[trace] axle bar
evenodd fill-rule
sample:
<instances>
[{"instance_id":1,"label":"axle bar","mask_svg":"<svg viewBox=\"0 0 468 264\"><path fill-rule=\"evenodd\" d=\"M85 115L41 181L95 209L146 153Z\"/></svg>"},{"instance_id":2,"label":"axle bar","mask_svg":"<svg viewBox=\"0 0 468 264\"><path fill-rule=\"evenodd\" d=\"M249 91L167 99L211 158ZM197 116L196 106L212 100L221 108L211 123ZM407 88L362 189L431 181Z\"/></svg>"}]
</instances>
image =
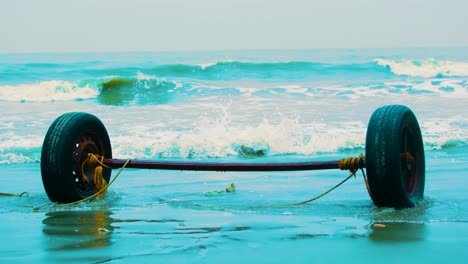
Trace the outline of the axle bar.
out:
<instances>
[{"instance_id":1,"label":"axle bar","mask_svg":"<svg viewBox=\"0 0 468 264\"><path fill-rule=\"evenodd\" d=\"M183 170L206 171L288 171L311 170L339 169L339 161L328 161L306 162L282 163L218 163L188 162L166 161L153 161L131 160L126 167L129 168L154 169L167 170ZM104 159L103 163L114 169L122 167L127 161L123 159ZM356 168L363 168L364 164L357 161Z\"/></svg>"}]
</instances>

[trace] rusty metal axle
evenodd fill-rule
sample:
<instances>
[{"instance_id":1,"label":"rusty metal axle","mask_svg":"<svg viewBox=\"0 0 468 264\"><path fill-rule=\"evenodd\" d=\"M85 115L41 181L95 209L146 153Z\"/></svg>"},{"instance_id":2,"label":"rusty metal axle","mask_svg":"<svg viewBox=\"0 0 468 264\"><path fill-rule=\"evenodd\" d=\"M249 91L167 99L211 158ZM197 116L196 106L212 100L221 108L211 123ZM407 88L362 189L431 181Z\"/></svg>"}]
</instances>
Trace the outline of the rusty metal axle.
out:
<instances>
[{"instance_id":1,"label":"rusty metal axle","mask_svg":"<svg viewBox=\"0 0 468 264\"><path fill-rule=\"evenodd\" d=\"M311 170L340 169L340 160L328 161L290 162L292 163L229 163L207 162L190 162L168 161L156 161L132 160L125 166L128 168L152 169L167 170L182 170L205 171L288 171ZM122 167L128 160L120 159L104 159L102 162L113 169ZM365 166L364 162L356 160L355 168L364 168Z\"/></svg>"}]
</instances>

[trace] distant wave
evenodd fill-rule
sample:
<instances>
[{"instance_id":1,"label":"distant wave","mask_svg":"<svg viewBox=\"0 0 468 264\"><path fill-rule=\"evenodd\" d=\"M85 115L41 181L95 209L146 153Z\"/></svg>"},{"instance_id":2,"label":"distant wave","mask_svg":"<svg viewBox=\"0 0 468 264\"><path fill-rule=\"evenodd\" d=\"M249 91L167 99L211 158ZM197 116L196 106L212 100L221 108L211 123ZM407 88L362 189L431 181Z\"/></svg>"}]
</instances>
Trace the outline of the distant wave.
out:
<instances>
[{"instance_id":1,"label":"distant wave","mask_svg":"<svg viewBox=\"0 0 468 264\"><path fill-rule=\"evenodd\" d=\"M127 78L119 77L105 77L96 79L77 81L52 80L28 84L10 85L6 85L0 86L0 100L6 101L29 102L58 101L63 101L93 99L97 99L101 104L120 105L135 101L136 104L143 103L139 101L164 100L162 94L166 93L171 89L181 87L180 83L170 81L138 73L136 77Z\"/></svg>"},{"instance_id":2,"label":"distant wave","mask_svg":"<svg viewBox=\"0 0 468 264\"><path fill-rule=\"evenodd\" d=\"M397 75L402 75L418 77L459 77L468 76L468 63L464 62L443 60L428 59L424 60L404 60L398 61L382 59L379 58L374 61L379 65L390 68L391 72Z\"/></svg>"},{"instance_id":3,"label":"distant wave","mask_svg":"<svg viewBox=\"0 0 468 264\"><path fill-rule=\"evenodd\" d=\"M137 105L154 104L166 103L171 98L170 93L175 89L180 88L182 84L174 81L170 81L163 78L159 78L138 73L137 78L126 78L116 77L100 83L101 91L98 99L99 103L109 105L122 105L133 104Z\"/></svg>"},{"instance_id":4,"label":"distant wave","mask_svg":"<svg viewBox=\"0 0 468 264\"><path fill-rule=\"evenodd\" d=\"M299 61L258 62L240 61L219 61L194 64L169 64L155 65L150 63L142 64L138 66L132 65L114 68L93 63L65 64L39 63L6 65L0 70L3 80L23 79L26 75L41 81L52 75L56 80L58 75L64 77L61 79L75 78L84 79L83 76L87 76L91 79L103 76L119 76L125 78L130 78L139 72L149 75L163 78L168 77L180 77L207 80L228 80L248 78L259 79L276 79L293 80L297 78L310 79L318 79L361 78L366 75L375 78L389 78L396 75L400 76L421 77L459 77L468 76L468 63L460 61L438 60L434 59L416 60L405 59L399 60L377 58L368 62L354 63L331 63Z\"/></svg>"},{"instance_id":5,"label":"distant wave","mask_svg":"<svg viewBox=\"0 0 468 264\"><path fill-rule=\"evenodd\" d=\"M99 94L99 90L90 83L84 82L75 82L56 80L46 81L30 84L10 85L0 86L0 100L7 101L36 101L34 102L43 101L62 101L94 98Z\"/></svg>"},{"instance_id":6,"label":"distant wave","mask_svg":"<svg viewBox=\"0 0 468 264\"><path fill-rule=\"evenodd\" d=\"M267 98L279 98L283 96L306 96L311 98L336 97L352 99L398 95L421 96L437 96L451 98L468 98L468 81L463 79L441 79L394 81L378 81L362 84L312 86L286 83L272 86L262 85L250 87L242 86L227 86L198 83L187 80L182 81L172 80L139 73L134 77L121 77L111 76L88 80L78 81L63 81L57 80L47 81L30 84L8 85L0 86L0 101L32 102L95 100L100 104L107 105L140 105L165 104L175 100L186 100L192 97L227 96L241 96Z\"/></svg>"},{"instance_id":7,"label":"distant wave","mask_svg":"<svg viewBox=\"0 0 468 264\"><path fill-rule=\"evenodd\" d=\"M287 88L288 83L312 80L325 81L345 80L349 85L341 87L303 87L303 93L309 95L322 94L332 94L350 96L396 93L420 94L424 93L441 94L445 96L467 96L467 82L459 77L468 77L468 63L457 61L449 61L429 59L425 60L389 60L378 58L371 62L356 64L334 64L296 61L286 62L257 62L225 61L197 64L173 64L143 67L111 68L94 69L90 68L61 71L60 64L35 63L21 65L28 68L31 76L41 76L40 78L54 77L54 79L27 83L0 85L0 100L25 102L30 101L57 101L97 99L99 103L109 105L147 104L168 102L178 88L184 88L186 93L202 96L211 93L210 88L221 88L208 85L196 91L195 82L226 80L240 81L244 79L271 80L284 84L281 88ZM431 80L423 80L419 83L414 79L402 85L387 85L395 75L414 77L446 79L438 83ZM386 84L377 87L372 84L356 87L353 82L361 82L364 77ZM29 76L27 68L24 72L2 73L2 80L7 82L14 78L10 75ZM240 93L246 92L240 87L225 87L230 94L233 89ZM248 93L261 92L259 89L265 88L263 92L270 93L267 87L258 87L254 92L251 88ZM35 72L37 68L51 68L49 72ZM71 76L77 76L78 81L67 80ZM63 76L63 80L56 78Z\"/></svg>"},{"instance_id":8,"label":"distant wave","mask_svg":"<svg viewBox=\"0 0 468 264\"><path fill-rule=\"evenodd\" d=\"M137 66L119 67L114 68L89 65L48 64L42 63L7 66L4 70L0 70L3 80L22 80L25 76L29 76L35 80L43 81L48 76L54 79L85 79L82 77L87 77L91 79L103 76L118 76L126 78L130 78L138 72L163 78L180 77L205 80L225 80L254 79L280 79L284 80L305 79L315 79L324 78L329 79L361 77L365 75L370 75L380 77L390 77L393 73L386 67L382 67L374 62L350 64L332 64L328 63L295 61L285 62L218 61L218 62L194 64L172 64L156 65L146 64Z\"/></svg>"},{"instance_id":9,"label":"distant wave","mask_svg":"<svg viewBox=\"0 0 468 264\"><path fill-rule=\"evenodd\" d=\"M345 74L365 73L389 73L388 69L378 66L373 62L358 64L333 64L313 62L303 62L299 61L283 62L253 62L231 61L222 61L213 63L204 63L196 65L184 64L178 64L162 65L149 69L154 74L161 76L174 76L195 77L205 79L264 78L285 78L287 79L299 77L309 78L315 75Z\"/></svg>"},{"instance_id":10,"label":"distant wave","mask_svg":"<svg viewBox=\"0 0 468 264\"><path fill-rule=\"evenodd\" d=\"M468 76L468 63L459 61L453 61L429 59L423 60L404 60L398 61L378 58L374 60L366 63L335 64L327 63L298 61L282 62L262 62L222 61L210 63L192 64L175 64L161 65L147 68L115 69L116 73L123 73L127 70L134 71L148 72L157 76L178 76L208 79L227 79L247 77L260 78L293 78L298 76L309 77L316 75L331 75L335 77L357 75L361 76L366 75L373 75L377 74L383 77L394 75L402 75L416 77L457 77Z\"/></svg>"}]
</instances>

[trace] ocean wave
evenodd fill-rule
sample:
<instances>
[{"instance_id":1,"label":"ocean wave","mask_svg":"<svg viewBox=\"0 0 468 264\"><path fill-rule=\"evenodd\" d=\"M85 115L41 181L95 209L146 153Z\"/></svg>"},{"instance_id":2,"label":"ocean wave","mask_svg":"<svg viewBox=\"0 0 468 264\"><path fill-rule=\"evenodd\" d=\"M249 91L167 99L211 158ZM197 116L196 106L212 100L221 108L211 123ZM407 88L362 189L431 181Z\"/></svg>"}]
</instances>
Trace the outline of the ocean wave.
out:
<instances>
[{"instance_id":1,"label":"ocean wave","mask_svg":"<svg viewBox=\"0 0 468 264\"><path fill-rule=\"evenodd\" d=\"M364 124L353 122L345 123L340 129L331 129L328 125L323 123L306 125L300 124L299 120L284 118L279 124L272 124L266 119L256 126L248 127L233 127L229 125L229 121L223 118L215 120L207 117L194 121L194 128L189 130L148 131L148 127L129 127L127 132L120 131L118 135L111 138L113 149L113 156L119 158L157 159L164 158L203 159L237 157L241 159L295 154L296 155L314 155L318 153L339 151L345 149L362 148L365 134L362 133ZM42 136L21 141L17 136L11 139L4 139L0 144L0 164L39 162L42 142ZM122 125L119 129L126 129Z\"/></svg>"},{"instance_id":2,"label":"ocean wave","mask_svg":"<svg viewBox=\"0 0 468 264\"><path fill-rule=\"evenodd\" d=\"M167 142L169 141L155 142L154 138L137 138L130 136L119 136L111 140L113 145L113 155L115 158L150 159L229 159L236 158L241 160L246 159L252 159L266 157L286 157L290 156L313 159L325 155L330 154L346 156L353 155L349 153L364 153L365 149L365 145L363 139L354 142L335 138L331 135L322 135L311 142L309 136L304 137L302 142L295 142L294 145L286 146L292 141L280 144L277 142L268 143L263 141L245 140L249 142L237 143L230 142L225 144L211 145L206 144L211 140L201 139L196 139L195 135L179 135L180 141ZM38 142L38 146L21 148L17 147L0 150L0 165L35 163L39 163L41 154L41 142ZM468 146L468 140L430 140L424 139L425 147L426 151L455 150L459 148L464 149ZM317 145L321 145L325 143L331 143L330 145L320 149ZM278 147L284 147L283 151L279 151ZM355 135L356 139L362 136ZM332 143L338 141L338 144Z\"/></svg>"},{"instance_id":3,"label":"ocean wave","mask_svg":"<svg viewBox=\"0 0 468 264\"><path fill-rule=\"evenodd\" d=\"M343 129L331 129L325 124L310 124L309 126L301 125L297 119L289 119L285 118L278 124L272 124L266 120L253 127L230 127L225 119L212 120L208 117L195 121L193 130L185 131L155 132L150 135L145 133L137 136L121 136L115 139L115 145L116 151L126 157L138 156L144 158L224 158L233 156L248 157L252 156L281 155L292 153L305 155L323 152L332 152L344 148L360 147L364 138L361 125L351 124L345 124Z\"/></svg>"},{"instance_id":4,"label":"ocean wave","mask_svg":"<svg viewBox=\"0 0 468 264\"><path fill-rule=\"evenodd\" d=\"M464 117L456 116L450 118L434 118L421 122L420 124L426 149L429 150L433 150L450 149L458 147L464 147L468 146L468 123Z\"/></svg>"},{"instance_id":5,"label":"ocean wave","mask_svg":"<svg viewBox=\"0 0 468 264\"><path fill-rule=\"evenodd\" d=\"M67 101L75 100L96 99L102 104L111 105L140 104L155 103L167 101L167 93L171 93L171 89L176 89L182 87L181 83L138 73L137 76L128 78L113 76L107 76L89 80L74 81L52 80L28 84L8 85L0 86L0 100L5 101L28 102Z\"/></svg>"},{"instance_id":6,"label":"ocean wave","mask_svg":"<svg viewBox=\"0 0 468 264\"><path fill-rule=\"evenodd\" d=\"M290 80L296 78L309 78L313 79L318 77L345 78L362 78L363 74L377 78L385 78L397 75L416 77L455 77L468 76L468 63L459 61L437 60L433 59L419 60L391 60L378 58L368 62L338 64L318 62L298 61L259 62L239 61L222 61L193 64L168 64L151 67L112 69L106 69L105 72L114 72L117 74L127 74L137 71L153 74L157 76L197 78L202 79L218 80L227 79L260 78L258 79L269 78L279 79L284 78Z\"/></svg>"},{"instance_id":7,"label":"ocean wave","mask_svg":"<svg viewBox=\"0 0 468 264\"><path fill-rule=\"evenodd\" d=\"M281 62L253 62L231 61L223 61L211 63L204 63L197 65L186 65L182 64L176 65L163 65L154 69L156 72L169 73L173 70L178 73L185 73L198 74L203 73L234 74L238 72L256 72L260 76L272 77L281 72L288 73L294 76L294 73L303 73L324 75L333 74L374 74L378 73L383 74L388 73L417 77L457 77L468 76L468 62L429 59L423 60L402 60L400 61L377 58L371 62L362 63L337 64L314 62L299 61ZM271 72L271 76L266 74Z\"/></svg>"},{"instance_id":8,"label":"ocean wave","mask_svg":"<svg viewBox=\"0 0 468 264\"><path fill-rule=\"evenodd\" d=\"M253 96L259 98L281 98L281 96L295 96L315 98L342 98L353 99L394 95L425 96L437 96L451 98L468 98L468 81L463 79L439 79L392 81L376 81L367 83L338 85L313 85L290 83L272 85L263 83L257 85L247 86L227 83L219 84L200 81L196 82L188 80L181 81L140 73L133 77L105 76L96 79L77 81L68 81L54 80L30 84L8 85L0 86L0 101L31 102L64 101L92 99L103 105L114 105L118 106L133 105L145 105L166 104L175 100L183 101L193 97L228 96Z\"/></svg>"},{"instance_id":9,"label":"ocean wave","mask_svg":"<svg viewBox=\"0 0 468 264\"><path fill-rule=\"evenodd\" d=\"M138 73L135 78L126 78L116 77L100 83L101 90L98 98L98 102L105 105L136 105L159 104L166 103L172 99L174 90L182 87L183 83L168 80L164 78L160 78L142 73Z\"/></svg>"},{"instance_id":10,"label":"ocean wave","mask_svg":"<svg viewBox=\"0 0 468 264\"><path fill-rule=\"evenodd\" d=\"M119 76L123 78L134 78L135 74L139 72L149 76L157 76L161 78L179 77L206 80L224 80L259 79L310 80L346 80L355 78L361 79L365 76L370 76L375 79L390 78L395 75L427 78L432 77L453 77L468 76L468 63L460 61L439 60L433 59L415 60L405 59L397 60L391 59L378 58L364 62L333 63L308 61L239 61L233 60L204 62L191 64L178 63L174 64L163 64L159 65L151 63L115 67L111 67L111 64L103 65L97 62L90 62L75 64L36 63L16 65L5 65L0 69L0 73L5 81L13 81L17 79L22 79L26 76L30 76L31 80L43 81L48 76L54 79L96 79L102 76Z\"/></svg>"},{"instance_id":11,"label":"ocean wave","mask_svg":"<svg viewBox=\"0 0 468 264\"><path fill-rule=\"evenodd\" d=\"M422 60L402 60L398 61L392 60L388 60L379 58L374 60L377 64L381 66L390 68L391 72L397 75L401 75L417 77L459 77L468 76L468 63L466 62L443 60L430 59Z\"/></svg>"},{"instance_id":12,"label":"ocean wave","mask_svg":"<svg viewBox=\"0 0 468 264\"><path fill-rule=\"evenodd\" d=\"M63 101L85 99L95 98L99 93L98 87L94 87L89 83L55 80L47 81L30 84L10 85L0 86L0 100L7 101L33 102L50 101Z\"/></svg>"},{"instance_id":13,"label":"ocean wave","mask_svg":"<svg viewBox=\"0 0 468 264\"><path fill-rule=\"evenodd\" d=\"M159 130L153 129L149 126L120 126L121 131L115 136L111 137L113 156L117 158L148 159L238 159L248 159L266 157L286 157L315 158L329 154L348 156L365 151L366 124L359 122L321 123L302 124L298 119L283 118L279 123L274 123L264 120L255 126L233 127L225 117L214 120L206 116L194 122L194 127L189 130ZM461 148L461 152L468 147L468 124L460 118L451 119L433 119L420 122L426 151L455 150ZM32 163L40 161L41 149L43 137L37 136L22 138L18 136L5 135L0 142L0 164Z\"/></svg>"},{"instance_id":14,"label":"ocean wave","mask_svg":"<svg viewBox=\"0 0 468 264\"><path fill-rule=\"evenodd\" d=\"M244 78L248 77L263 78L281 78L286 77L290 78L295 77L299 74L303 77L310 75L348 74L368 72L369 73L383 73L388 72L385 68L377 67L374 63L348 64L332 64L326 63L298 61L282 62L264 62L230 61L220 61L212 63L203 63L196 65L185 64L167 65L163 65L153 68L152 71L159 75L178 75L218 79L236 77Z\"/></svg>"},{"instance_id":15,"label":"ocean wave","mask_svg":"<svg viewBox=\"0 0 468 264\"><path fill-rule=\"evenodd\" d=\"M116 68L86 68L77 73L75 69L66 73L72 76L83 74L94 76L112 75L119 76L131 76L138 72L163 78L181 77L186 78L206 80L226 80L259 79L283 79L287 80L298 79L316 79L320 77L330 79L360 77L364 74L370 74L384 78L392 75L390 70L371 61L366 63L334 64L330 63L301 61L271 62L228 61L227 61L212 62L193 64L186 64L182 63L176 64L146 65Z\"/></svg>"},{"instance_id":16,"label":"ocean wave","mask_svg":"<svg viewBox=\"0 0 468 264\"><path fill-rule=\"evenodd\" d=\"M468 81L461 79L430 79L428 80L394 81L380 81L358 84L335 85L331 86L326 85L322 86L289 84L281 85L274 87L239 87L235 88L243 95L248 96L255 96L265 98L270 98L274 97L279 98L284 95L315 98L337 98L354 99L374 97L383 97L396 95L419 96L436 96L448 98L468 98ZM220 87L211 86L210 89L220 89Z\"/></svg>"}]
</instances>

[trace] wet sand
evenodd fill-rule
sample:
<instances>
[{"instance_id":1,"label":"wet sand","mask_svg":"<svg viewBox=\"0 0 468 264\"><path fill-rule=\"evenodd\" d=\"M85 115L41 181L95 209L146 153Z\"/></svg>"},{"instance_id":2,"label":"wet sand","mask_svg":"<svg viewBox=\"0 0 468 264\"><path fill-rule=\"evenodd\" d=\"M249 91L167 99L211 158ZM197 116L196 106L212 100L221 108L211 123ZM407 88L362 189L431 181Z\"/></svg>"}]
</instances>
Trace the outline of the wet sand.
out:
<instances>
[{"instance_id":1,"label":"wet sand","mask_svg":"<svg viewBox=\"0 0 468 264\"><path fill-rule=\"evenodd\" d=\"M468 259L468 190L466 175L468 160L462 149L458 154L434 151L427 154L427 166L425 199L414 208L401 210L375 207L368 196L361 178L350 181L327 196L313 203L300 206L288 206L289 203L309 198L347 176L344 172L244 173L171 172L136 170L126 170L116 182L106 199L85 203L67 208L53 208L43 189L38 164L0 166L0 191L16 193L27 191L31 197L0 197L0 232L2 236L0 251L0 263L121 263L340 263L351 261L355 263L465 263ZM203 195L208 191L225 187L233 182L237 185L237 192L210 196Z\"/></svg>"}]
</instances>

